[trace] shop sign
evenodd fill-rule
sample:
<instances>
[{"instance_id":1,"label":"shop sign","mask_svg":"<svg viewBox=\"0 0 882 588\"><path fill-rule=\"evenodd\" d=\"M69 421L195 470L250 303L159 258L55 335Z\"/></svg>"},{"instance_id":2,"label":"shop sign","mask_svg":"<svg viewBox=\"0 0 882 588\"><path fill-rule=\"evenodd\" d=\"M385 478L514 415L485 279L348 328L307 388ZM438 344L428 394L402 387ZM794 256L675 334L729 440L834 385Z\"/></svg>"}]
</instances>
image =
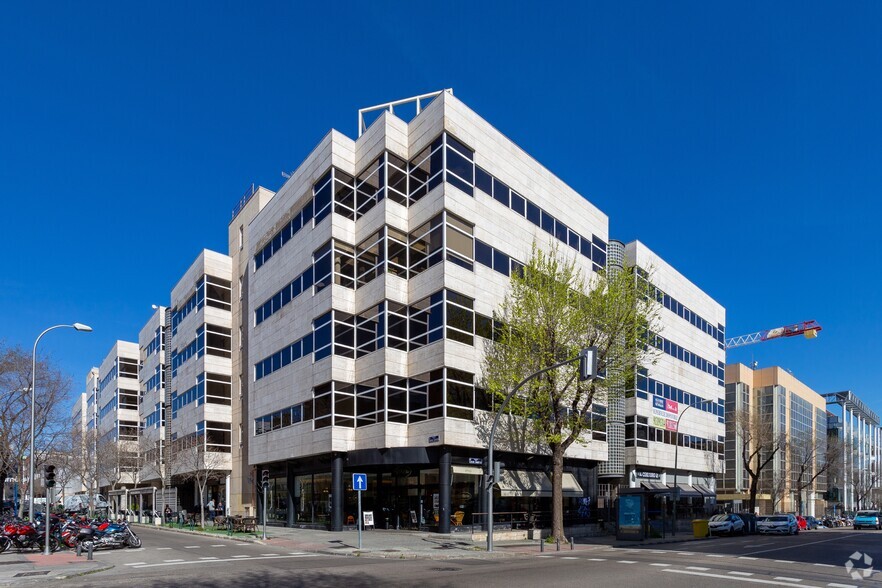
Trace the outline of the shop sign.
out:
<instances>
[{"instance_id":1,"label":"shop sign","mask_svg":"<svg viewBox=\"0 0 882 588\"><path fill-rule=\"evenodd\" d=\"M661 476L660 472L640 471L635 471L636 478L647 479L660 480Z\"/></svg>"},{"instance_id":2,"label":"shop sign","mask_svg":"<svg viewBox=\"0 0 882 588\"><path fill-rule=\"evenodd\" d=\"M438 435L433 435L428 437L428 443L436 443L440 442L440 436Z\"/></svg>"}]
</instances>

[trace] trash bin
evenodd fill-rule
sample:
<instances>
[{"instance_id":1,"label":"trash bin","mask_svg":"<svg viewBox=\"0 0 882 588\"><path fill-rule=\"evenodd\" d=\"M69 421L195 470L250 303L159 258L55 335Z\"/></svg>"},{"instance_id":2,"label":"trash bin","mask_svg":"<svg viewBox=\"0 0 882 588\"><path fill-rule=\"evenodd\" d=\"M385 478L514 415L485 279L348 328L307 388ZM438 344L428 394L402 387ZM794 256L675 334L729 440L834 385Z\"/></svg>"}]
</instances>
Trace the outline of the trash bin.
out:
<instances>
[{"instance_id":1,"label":"trash bin","mask_svg":"<svg viewBox=\"0 0 882 588\"><path fill-rule=\"evenodd\" d=\"M692 521L693 530L693 534L695 538L703 538L708 536L709 532L708 520L704 519L696 519Z\"/></svg>"}]
</instances>

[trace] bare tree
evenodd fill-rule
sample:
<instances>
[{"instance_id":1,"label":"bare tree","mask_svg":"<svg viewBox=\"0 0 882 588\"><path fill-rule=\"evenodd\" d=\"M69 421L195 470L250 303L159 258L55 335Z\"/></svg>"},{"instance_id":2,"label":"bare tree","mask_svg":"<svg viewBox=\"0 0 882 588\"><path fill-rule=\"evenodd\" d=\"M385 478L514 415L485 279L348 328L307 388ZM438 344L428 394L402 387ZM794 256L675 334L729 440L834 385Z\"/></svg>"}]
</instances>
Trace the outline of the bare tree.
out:
<instances>
[{"instance_id":1,"label":"bare tree","mask_svg":"<svg viewBox=\"0 0 882 588\"><path fill-rule=\"evenodd\" d=\"M804 509L803 498L803 491L812 487L819 478L833 469L841 456L841 445L837 439L825 439L821 442L810 432L801 432L803 433L792 434L789 443L789 465L792 489L796 496L797 513L802 514Z\"/></svg>"},{"instance_id":2,"label":"bare tree","mask_svg":"<svg viewBox=\"0 0 882 588\"><path fill-rule=\"evenodd\" d=\"M192 434L175 442L172 453L174 457L166 464L173 466L172 472L182 481L193 481L199 494L200 525L205 527L205 519L206 489L209 482L224 478L230 472L230 454L211 450L206 448L204 434Z\"/></svg>"},{"instance_id":3,"label":"bare tree","mask_svg":"<svg viewBox=\"0 0 882 588\"><path fill-rule=\"evenodd\" d=\"M783 457L787 442L784 432L775 432L774 424L770 415L756 414L749 410L740 410L733 415L735 432L742 442L741 447L741 460L749 481L749 491L748 508L750 512L754 512L756 505L756 498L759 491L764 472L770 467L774 466L776 456L780 453Z\"/></svg>"},{"instance_id":4,"label":"bare tree","mask_svg":"<svg viewBox=\"0 0 882 588\"><path fill-rule=\"evenodd\" d=\"M38 358L36 390L34 397L34 424L35 456L29 456L31 432L30 420L31 400L31 382L32 358L31 353L19 347L8 347L0 343L0 482L3 486L0 491L5 491L5 480L13 474L24 494L31 481L25 478L27 459L33 459L35 472L45 461L45 457L52 452L59 438L66 430L67 419L63 412L66 397L70 388L70 381L49 360ZM23 514L24 504L22 500L19 515Z\"/></svg>"}]
</instances>

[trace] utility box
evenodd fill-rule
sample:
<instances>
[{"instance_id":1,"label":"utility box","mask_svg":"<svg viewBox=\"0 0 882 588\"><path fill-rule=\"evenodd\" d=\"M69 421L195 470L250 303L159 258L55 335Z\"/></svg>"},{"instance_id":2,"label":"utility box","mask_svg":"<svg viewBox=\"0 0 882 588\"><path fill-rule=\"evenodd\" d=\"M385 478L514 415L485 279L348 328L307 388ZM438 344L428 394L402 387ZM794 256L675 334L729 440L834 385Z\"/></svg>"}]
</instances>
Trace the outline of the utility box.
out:
<instances>
[{"instance_id":1,"label":"utility box","mask_svg":"<svg viewBox=\"0 0 882 588\"><path fill-rule=\"evenodd\" d=\"M692 521L693 530L693 534L695 538L703 538L707 537L709 533L709 529L708 520L704 519L696 519Z\"/></svg>"}]
</instances>

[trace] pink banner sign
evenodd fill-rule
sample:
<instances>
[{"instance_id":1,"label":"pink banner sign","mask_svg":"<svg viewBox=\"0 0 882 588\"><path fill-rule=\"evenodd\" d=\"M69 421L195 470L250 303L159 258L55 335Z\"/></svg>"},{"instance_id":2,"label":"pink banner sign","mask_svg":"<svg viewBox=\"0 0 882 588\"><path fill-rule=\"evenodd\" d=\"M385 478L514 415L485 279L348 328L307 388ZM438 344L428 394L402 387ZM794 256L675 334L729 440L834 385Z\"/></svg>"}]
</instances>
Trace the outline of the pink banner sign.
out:
<instances>
[{"instance_id":1,"label":"pink banner sign","mask_svg":"<svg viewBox=\"0 0 882 588\"><path fill-rule=\"evenodd\" d=\"M665 426L666 430L673 431L677 431L677 421L669 419L666 419Z\"/></svg>"},{"instance_id":2,"label":"pink banner sign","mask_svg":"<svg viewBox=\"0 0 882 588\"><path fill-rule=\"evenodd\" d=\"M665 405L665 410L668 412L674 413L678 413L678 404L676 401L670 400L666 400Z\"/></svg>"}]
</instances>

